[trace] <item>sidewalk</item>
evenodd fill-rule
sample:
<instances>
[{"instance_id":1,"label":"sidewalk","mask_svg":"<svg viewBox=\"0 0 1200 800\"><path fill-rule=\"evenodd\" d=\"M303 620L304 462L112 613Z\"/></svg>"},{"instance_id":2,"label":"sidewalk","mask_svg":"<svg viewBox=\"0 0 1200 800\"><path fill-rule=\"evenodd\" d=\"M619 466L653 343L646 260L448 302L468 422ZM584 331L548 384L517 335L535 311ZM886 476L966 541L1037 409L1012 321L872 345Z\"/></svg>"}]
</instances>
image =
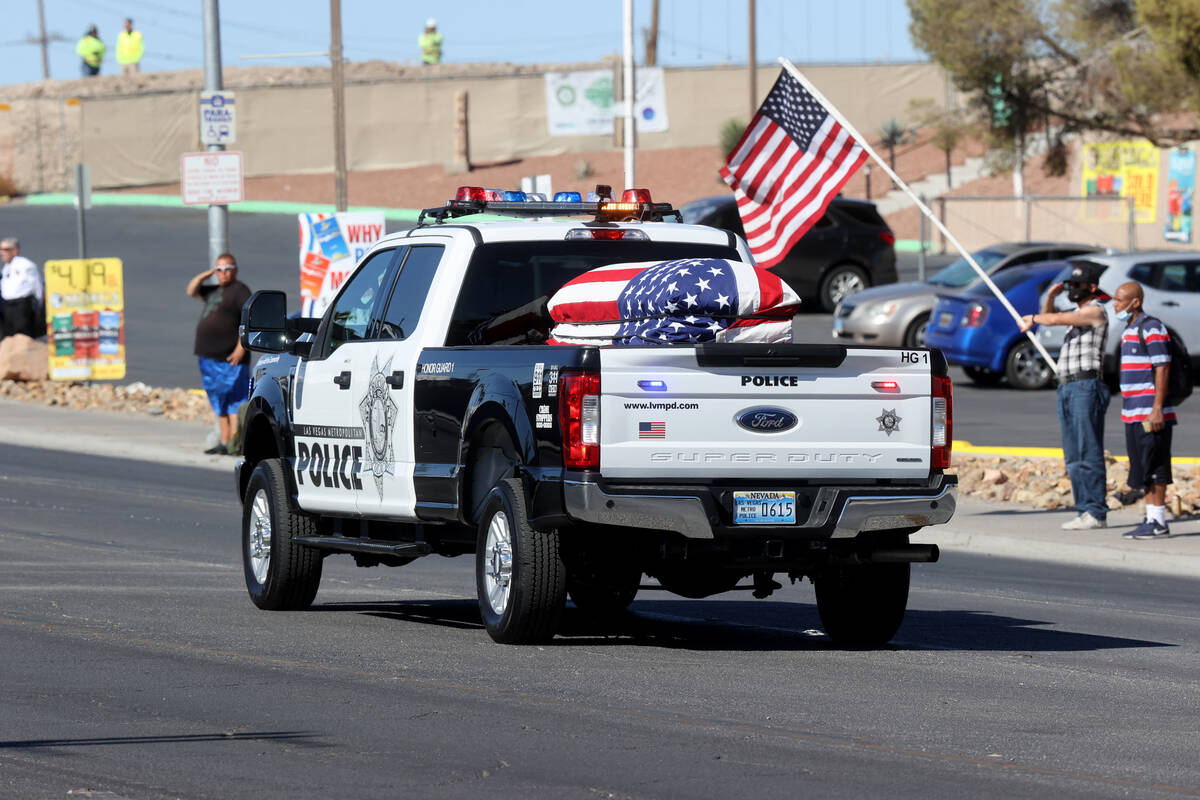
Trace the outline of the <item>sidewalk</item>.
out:
<instances>
[{"instance_id":1,"label":"sidewalk","mask_svg":"<svg viewBox=\"0 0 1200 800\"><path fill-rule=\"evenodd\" d=\"M913 537L915 542L936 543L943 551L1038 560L1191 577L1200 576L1200 517L1169 521L1173 536L1164 539L1143 541L1122 539L1121 534L1140 521L1139 505L1108 513L1109 529L1077 532L1063 531L1059 526L1073 516L1073 512L1035 510L1009 503L989 503L960 495L956 512L949 524L924 529ZM0 441L14 445L217 470L231 475L235 459L228 456L206 456L201 451L212 426L204 422L178 422L142 415L77 410L0 400Z\"/></svg>"}]
</instances>

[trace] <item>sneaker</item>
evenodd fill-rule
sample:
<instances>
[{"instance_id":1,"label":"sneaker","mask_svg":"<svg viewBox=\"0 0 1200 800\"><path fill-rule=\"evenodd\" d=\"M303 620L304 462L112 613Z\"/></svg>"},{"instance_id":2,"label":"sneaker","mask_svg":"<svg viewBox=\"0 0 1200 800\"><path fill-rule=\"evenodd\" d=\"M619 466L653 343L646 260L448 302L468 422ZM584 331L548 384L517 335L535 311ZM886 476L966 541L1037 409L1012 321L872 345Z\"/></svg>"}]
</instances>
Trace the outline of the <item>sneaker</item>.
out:
<instances>
[{"instance_id":1,"label":"sneaker","mask_svg":"<svg viewBox=\"0 0 1200 800\"><path fill-rule=\"evenodd\" d=\"M1153 521L1147 520L1125 535L1133 539L1152 539L1170 536L1169 527L1165 524L1160 524Z\"/></svg>"},{"instance_id":2,"label":"sneaker","mask_svg":"<svg viewBox=\"0 0 1200 800\"><path fill-rule=\"evenodd\" d=\"M227 446L223 443L219 443L213 447L209 448L204 451L205 454L216 455L224 455L228 454Z\"/></svg>"},{"instance_id":3,"label":"sneaker","mask_svg":"<svg viewBox=\"0 0 1200 800\"><path fill-rule=\"evenodd\" d=\"M1136 503L1144 497L1144 490L1138 489L1129 489L1127 490L1115 493L1114 497L1123 505L1131 505Z\"/></svg>"},{"instance_id":4,"label":"sneaker","mask_svg":"<svg viewBox=\"0 0 1200 800\"><path fill-rule=\"evenodd\" d=\"M1102 529L1107 527L1107 523L1105 519L1099 519L1093 516L1088 512L1084 512L1076 518L1061 525L1062 530L1087 530Z\"/></svg>"}]
</instances>

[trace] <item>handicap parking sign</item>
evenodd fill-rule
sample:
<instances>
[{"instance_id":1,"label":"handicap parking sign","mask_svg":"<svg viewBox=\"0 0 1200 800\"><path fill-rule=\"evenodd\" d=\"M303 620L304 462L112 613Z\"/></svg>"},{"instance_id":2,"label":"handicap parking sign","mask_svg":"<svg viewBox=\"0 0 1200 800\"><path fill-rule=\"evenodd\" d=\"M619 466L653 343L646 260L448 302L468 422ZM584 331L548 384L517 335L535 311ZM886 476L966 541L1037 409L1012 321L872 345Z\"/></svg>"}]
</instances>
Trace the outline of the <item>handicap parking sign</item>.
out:
<instances>
[{"instance_id":1,"label":"handicap parking sign","mask_svg":"<svg viewBox=\"0 0 1200 800\"><path fill-rule=\"evenodd\" d=\"M207 91L200 94L200 135L201 143L207 145L211 144L226 145L236 143L236 105L234 93L230 91Z\"/></svg>"}]
</instances>

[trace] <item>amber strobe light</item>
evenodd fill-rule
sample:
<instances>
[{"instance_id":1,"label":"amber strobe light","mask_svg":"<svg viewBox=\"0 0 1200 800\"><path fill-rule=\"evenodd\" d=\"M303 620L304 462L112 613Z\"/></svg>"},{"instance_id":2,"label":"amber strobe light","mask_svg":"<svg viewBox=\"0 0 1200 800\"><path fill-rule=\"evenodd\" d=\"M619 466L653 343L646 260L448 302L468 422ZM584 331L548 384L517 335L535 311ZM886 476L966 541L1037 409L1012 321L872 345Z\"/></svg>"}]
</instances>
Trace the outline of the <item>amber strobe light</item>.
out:
<instances>
[{"instance_id":1,"label":"amber strobe light","mask_svg":"<svg viewBox=\"0 0 1200 800\"><path fill-rule=\"evenodd\" d=\"M573 469L599 469L600 377L598 372L587 371L563 372L560 378L559 394L560 402L560 419L563 441L563 461L565 467Z\"/></svg>"}]
</instances>

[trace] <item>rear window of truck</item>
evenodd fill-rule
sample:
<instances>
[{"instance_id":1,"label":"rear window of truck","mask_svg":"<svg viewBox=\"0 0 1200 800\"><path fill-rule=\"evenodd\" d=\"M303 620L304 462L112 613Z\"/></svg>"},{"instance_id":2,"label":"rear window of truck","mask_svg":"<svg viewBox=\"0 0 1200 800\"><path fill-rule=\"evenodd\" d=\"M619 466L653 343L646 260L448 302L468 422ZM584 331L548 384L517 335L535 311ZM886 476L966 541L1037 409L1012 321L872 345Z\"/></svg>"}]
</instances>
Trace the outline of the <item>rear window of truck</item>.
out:
<instances>
[{"instance_id":1,"label":"rear window of truck","mask_svg":"<svg viewBox=\"0 0 1200 800\"><path fill-rule=\"evenodd\" d=\"M467 270L451 320L446 346L481 345L524 345L545 343L553 323L546 309L549 299L563 285L586 271L602 266L624 262L661 261L683 258L719 258L741 261L738 251L727 246L675 242L623 241L581 241L504 242L480 245L475 251Z\"/></svg>"}]
</instances>

